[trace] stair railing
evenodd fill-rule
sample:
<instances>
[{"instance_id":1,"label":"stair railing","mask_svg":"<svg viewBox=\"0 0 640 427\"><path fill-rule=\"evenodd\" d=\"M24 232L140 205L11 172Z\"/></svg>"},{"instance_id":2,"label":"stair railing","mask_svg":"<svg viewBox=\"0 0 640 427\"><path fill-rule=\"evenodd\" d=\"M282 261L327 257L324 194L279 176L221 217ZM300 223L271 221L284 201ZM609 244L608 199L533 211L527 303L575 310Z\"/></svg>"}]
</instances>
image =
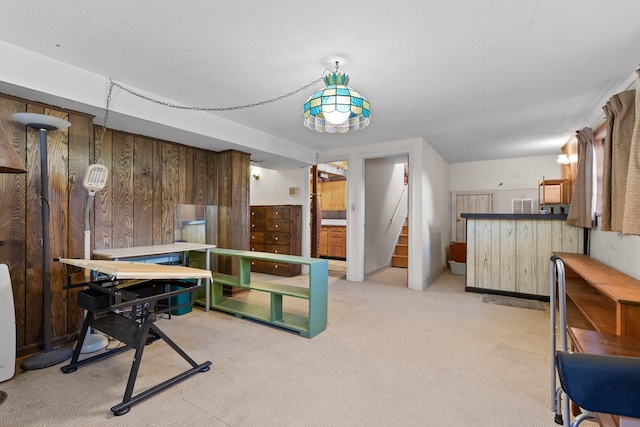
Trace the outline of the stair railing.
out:
<instances>
[{"instance_id":1,"label":"stair railing","mask_svg":"<svg viewBox=\"0 0 640 427\"><path fill-rule=\"evenodd\" d=\"M389 228L394 221L396 216L399 209L399 207L407 188L407 185L405 185L399 199L397 203L389 224L388 227Z\"/></svg>"}]
</instances>

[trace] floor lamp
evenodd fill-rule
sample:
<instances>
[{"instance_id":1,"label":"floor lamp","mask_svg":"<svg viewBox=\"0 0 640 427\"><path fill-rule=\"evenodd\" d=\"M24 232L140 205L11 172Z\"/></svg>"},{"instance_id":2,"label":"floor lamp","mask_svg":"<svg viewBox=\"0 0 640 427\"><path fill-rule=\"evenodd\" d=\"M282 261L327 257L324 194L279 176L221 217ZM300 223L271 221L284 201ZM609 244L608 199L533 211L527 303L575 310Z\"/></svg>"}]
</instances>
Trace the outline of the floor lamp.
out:
<instances>
[{"instance_id":1,"label":"floor lamp","mask_svg":"<svg viewBox=\"0 0 640 427\"><path fill-rule=\"evenodd\" d=\"M50 277L50 264L51 260L50 249L49 220L48 185L47 142L47 132L67 128L71 125L67 120L51 116L31 113L16 113L11 116L19 122L32 128L39 130L40 144L41 179L42 228L43 242L43 327L44 351L36 354L26 359L21 363L21 367L26 370L39 369L44 368L58 364L72 357L72 349L67 347L52 350L51 294Z\"/></svg>"},{"instance_id":2,"label":"floor lamp","mask_svg":"<svg viewBox=\"0 0 640 427\"><path fill-rule=\"evenodd\" d=\"M89 216L96 192L104 189L107 183L108 175L108 170L105 165L97 164L91 164L86 170L83 181L83 187L87 190L87 194L84 211L84 221L85 225L84 242L84 259L90 259L91 251L90 227ZM108 340L103 334L93 333L92 328L88 328L80 353L91 353L103 349L108 345ZM91 270L85 270L85 279L90 282L91 276Z\"/></svg>"}]
</instances>

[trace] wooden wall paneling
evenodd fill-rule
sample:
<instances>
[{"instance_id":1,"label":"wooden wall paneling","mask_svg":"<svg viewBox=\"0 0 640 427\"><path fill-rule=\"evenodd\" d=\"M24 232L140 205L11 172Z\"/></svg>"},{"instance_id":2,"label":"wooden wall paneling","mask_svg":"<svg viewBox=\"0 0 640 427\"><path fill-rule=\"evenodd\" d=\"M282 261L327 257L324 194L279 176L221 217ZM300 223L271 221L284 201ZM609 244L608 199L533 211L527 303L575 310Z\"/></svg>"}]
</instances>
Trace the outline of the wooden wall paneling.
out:
<instances>
[{"instance_id":1,"label":"wooden wall paneling","mask_svg":"<svg viewBox=\"0 0 640 427\"><path fill-rule=\"evenodd\" d=\"M32 345L42 341L42 312L43 308L42 287L42 260L43 256L42 239L42 233L40 189L40 173L41 169L40 160L39 135L38 131L27 128L27 172L26 211L30 214L26 215L26 252L25 317L25 345ZM44 108L37 106L27 105L27 113L44 114Z\"/></svg>"},{"instance_id":2,"label":"wooden wall paneling","mask_svg":"<svg viewBox=\"0 0 640 427\"><path fill-rule=\"evenodd\" d=\"M70 113L69 120L72 124L69 130L69 159L68 176L69 198L69 237L68 256L72 258L84 258L84 235L85 231L84 216L84 209L86 202L87 192L83 186L84 173L92 160L91 151L93 144L93 126L91 117L84 115ZM79 288L67 290L68 323L69 327L67 334L80 329L83 319L83 310L77 306L77 295ZM90 215L90 222L93 216Z\"/></svg>"},{"instance_id":3,"label":"wooden wall paneling","mask_svg":"<svg viewBox=\"0 0 640 427\"><path fill-rule=\"evenodd\" d=\"M218 203L218 246L222 248L233 249L232 245L230 228L231 226L231 209L232 201L231 196L232 188L231 151L226 151L218 154L217 159L217 179L218 189L217 193ZM218 256L218 271L228 274L233 274L233 257L222 256Z\"/></svg>"},{"instance_id":4,"label":"wooden wall paneling","mask_svg":"<svg viewBox=\"0 0 640 427\"><path fill-rule=\"evenodd\" d=\"M475 272L477 268L476 266L477 260L475 255L476 251L475 247L476 243L475 231L476 219L466 218L466 225L468 231L470 232L466 233L467 255L466 282L466 287L476 287L475 283L476 277Z\"/></svg>"},{"instance_id":5,"label":"wooden wall paneling","mask_svg":"<svg viewBox=\"0 0 640 427\"><path fill-rule=\"evenodd\" d=\"M218 206L218 153L212 152L207 152L207 184L206 188L205 205Z\"/></svg>"},{"instance_id":6,"label":"wooden wall paneling","mask_svg":"<svg viewBox=\"0 0 640 427\"><path fill-rule=\"evenodd\" d=\"M209 183L207 171L207 155L204 150L194 149L193 154L193 204L202 205L207 205L207 187Z\"/></svg>"},{"instance_id":7,"label":"wooden wall paneling","mask_svg":"<svg viewBox=\"0 0 640 427\"><path fill-rule=\"evenodd\" d=\"M133 238L134 234L133 229L133 144L134 136L121 132L113 132L113 153L112 164L113 204L113 234L115 247L122 248L130 247L134 246Z\"/></svg>"},{"instance_id":8,"label":"wooden wall paneling","mask_svg":"<svg viewBox=\"0 0 640 427\"><path fill-rule=\"evenodd\" d=\"M218 200L217 196L218 192L217 183L218 179L217 174L218 168L217 164L218 158L218 154L214 152L207 152L203 151L203 157L206 157L206 172L205 177L206 183L204 197L204 204L207 206L206 209L207 220L206 225L206 238L208 243L219 245L218 233L219 215ZM211 256L210 264L212 271L220 271L218 268L218 256Z\"/></svg>"},{"instance_id":9,"label":"wooden wall paneling","mask_svg":"<svg viewBox=\"0 0 640 427\"><path fill-rule=\"evenodd\" d=\"M116 248L113 244L113 176L112 172L113 144L113 131L107 130L103 134L102 129L96 127L94 130L95 139L94 148L94 161L107 167L110 171L107 184L105 188L96 194L94 202L93 212L94 216L94 229L92 235L93 247L97 249L107 249Z\"/></svg>"},{"instance_id":10,"label":"wooden wall paneling","mask_svg":"<svg viewBox=\"0 0 640 427\"><path fill-rule=\"evenodd\" d=\"M499 277L500 286L499 287L500 290L508 290L513 288L515 281L516 260L515 247L515 242L516 238L515 233L515 220L501 220L500 222L500 252L499 256L501 261Z\"/></svg>"},{"instance_id":11,"label":"wooden wall paneling","mask_svg":"<svg viewBox=\"0 0 640 427\"><path fill-rule=\"evenodd\" d=\"M26 342L25 327L26 317L26 286L25 282L26 270L25 256L26 246L25 242L26 234L26 196L27 174L0 174L0 229L0 240L4 241L6 245L0 247L0 262L8 266L11 279L15 310L17 347L23 347ZM3 98L0 98L0 138L4 144L12 144L23 165L27 165L27 134L26 127L10 117L13 113L26 111L26 103Z\"/></svg>"},{"instance_id":12,"label":"wooden wall paneling","mask_svg":"<svg viewBox=\"0 0 640 427\"><path fill-rule=\"evenodd\" d=\"M500 252L502 243L500 229L500 221L490 220L489 224L491 228L491 242L490 255L492 260L500 260ZM489 284L494 289L501 289L500 279L502 267L499 262L493 261L491 267L491 276Z\"/></svg>"},{"instance_id":13,"label":"wooden wall paneling","mask_svg":"<svg viewBox=\"0 0 640 427\"><path fill-rule=\"evenodd\" d=\"M179 200L180 194L179 146L168 143L161 143L162 157L162 180L163 184L162 189L162 239L161 244L173 243L174 239L174 206Z\"/></svg>"},{"instance_id":14,"label":"wooden wall paneling","mask_svg":"<svg viewBox=\"0 0 640 427\"><path fill-rule=\"evenodd\" d=\"M477 223L476 233L477 231L476 249L479 255L479 259L476 259L477 271L476 279L479 287L493 289L492 270L495 268L492 262L492 255L491 251L492 247L491 243L492 239L492 235L491 220L480 220Z\"/></svg>"},{"instance_id":15,"label":"wooden wall paneling","mask_svg":"<svg viewBox=\"0 0 640 427\"><path fill-rule=\"evenodd\" d=\"M218 212L219 218L218 227L218 245L224 248L249 250L249 203L248 199L249 189L249 176L250 154L231 150L218 153ZM220 271L229 274L236 274L235 257L219 257L218 261Z\"/></svg>"},{"instance_id":16,"label":"wooden wall paneling","mask_svg":"<svg viewBox=\"0 0 640 427\"><path fill-rule=\"evenodd\" d=\"M180 173L181 171L181 187L179 203L182 204L188 204L192 205L195 204L194 191L194 148L182 146L180 154L181 164Z\"/></svg>"},{"instance_id":17,"label":"wooden wall paneling","mask_svg":"<svg viewBox=\"0 0 640 427\"><path fill-rule=\"evenodd\" d=\"M152 235L153 245L162 244L163 232L162 225L163 197L162 193L163 185L163 164L161 144L160 142L154 140L152 143L153 147L153 166L152 170L153 182L153 213L152 220L153 226Z\"/></svg>"},{"instance_id":18,"label":"wooden wall paneling","mask_svg":"<svg viewBox=\"0 0 640 427\"><path fill-rule=\"evenodd\" d=\"M522 219L516 221L516 261L519 267L516 276L516 292L534 294L536 287L535 254L535 238L536 234L535 225L535 220L526 220Z\"/></svg>"},{"instance_id":19,"label":"wooden wall paneling","mask_svg":"<svg viewBox=\"0 0 640 427\"><path fill-rule=\"evenodd\" d=\"M69 257L69 182L68 177L69 155L69 128L48 132L47 142L49 183L50 228L50 266L52 337L60 337L67 334L68 327L67 298L67 290L62 289L67 279L67 271L64 265L58 262L54 262L55 258ZM45 114L68 120L69 116L67 112L45 109Z\"/></svg>"},{"instance_id":20,"label":"wooden wall paneling","mask_svg":"<svg viewBox=\"0 0 640 427\"><path fill-rule=\"evenodd\" d=\"M550 258L552 254L554 237L552 234L556 226L555 223L561 223L561 221L548 221L540 220L536 222L536 242L537 246L535 264L535 270L537 278L536 283L535 294L540 295L544 295L548 294L549 283L542 278L546 277L550 277Z\"/></svg>"},{"instance_id":21,"label":"wooden wall paneling","mask_svg":"<svg viewBox=\"0 0 640 427\"><path fill-rule=\"evenodd\" d=\"M153 228L154 226L154 183L153 181L154 141L142 137L134 136L133 163L133 181L134 185L133 190L133 246L145 246L154 244Z\"/></svg>"}]
</instances>

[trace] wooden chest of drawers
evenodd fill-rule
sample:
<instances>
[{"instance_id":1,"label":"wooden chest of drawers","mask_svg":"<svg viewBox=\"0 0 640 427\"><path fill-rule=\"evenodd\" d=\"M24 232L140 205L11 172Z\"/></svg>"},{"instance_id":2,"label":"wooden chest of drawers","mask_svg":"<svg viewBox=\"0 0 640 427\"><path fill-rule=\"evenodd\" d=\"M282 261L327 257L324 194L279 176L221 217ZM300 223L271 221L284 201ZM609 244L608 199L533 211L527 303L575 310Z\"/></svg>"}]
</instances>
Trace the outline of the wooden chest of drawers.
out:
<instances>
[{"instance_id":1,"label":"wooden chest of drawers","mask_svg":"<svg viewBox=\"0 0 640 427\"><path fill-rule=\"evenodd\" d=\"M265 252L288 255L301 255L302 213L302 205L277 205L275 206L250 206L250 247L251 251ZM251 271L256 272L284 276L295 276L301 273L301 266L271 261L253 260Z\"/></svg>"}]
</instances>

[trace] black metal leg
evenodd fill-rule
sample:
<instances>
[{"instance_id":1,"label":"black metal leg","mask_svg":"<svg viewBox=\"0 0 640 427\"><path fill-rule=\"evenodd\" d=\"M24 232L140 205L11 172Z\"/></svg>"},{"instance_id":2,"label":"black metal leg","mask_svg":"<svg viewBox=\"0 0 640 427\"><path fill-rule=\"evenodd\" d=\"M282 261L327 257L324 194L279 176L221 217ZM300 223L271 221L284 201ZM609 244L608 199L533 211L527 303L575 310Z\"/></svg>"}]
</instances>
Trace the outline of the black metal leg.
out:
<instances>
[{"instance_id":1,"label":"black metal leg","mask_svg":"<svg viewBox=\"0 0 640 427\"><path fill-rule=\"evenodd\" d=\"M158 327L154 325L150 317L143 320L143 331L137 344L136 351L125 393L122 403L114 406L111 409L115 416L123 415L129 412L132 405L136 404L145 399L150 397L195 374L201 372L206 372L210 370L211 361L207 361L199 365L192 359L165 334ZM154 334L163 340L192 366L192 369L186 371L134 396L132 395L139 368L147 338L147 337Z\"/></svg>"},{"instance_id":2,"label":"black metal leg","mask_svg":"<svg viewBox=\"0 0 640 427\"><path fill-rule=\"evenodd\" d=\"M91 312L87 312L81 328L80 334L69 365L66 365L60 368L64 373L68 373L73 372L77 370L77 364L86 335L89 327Z\"/></svg>"}]
</instances>

